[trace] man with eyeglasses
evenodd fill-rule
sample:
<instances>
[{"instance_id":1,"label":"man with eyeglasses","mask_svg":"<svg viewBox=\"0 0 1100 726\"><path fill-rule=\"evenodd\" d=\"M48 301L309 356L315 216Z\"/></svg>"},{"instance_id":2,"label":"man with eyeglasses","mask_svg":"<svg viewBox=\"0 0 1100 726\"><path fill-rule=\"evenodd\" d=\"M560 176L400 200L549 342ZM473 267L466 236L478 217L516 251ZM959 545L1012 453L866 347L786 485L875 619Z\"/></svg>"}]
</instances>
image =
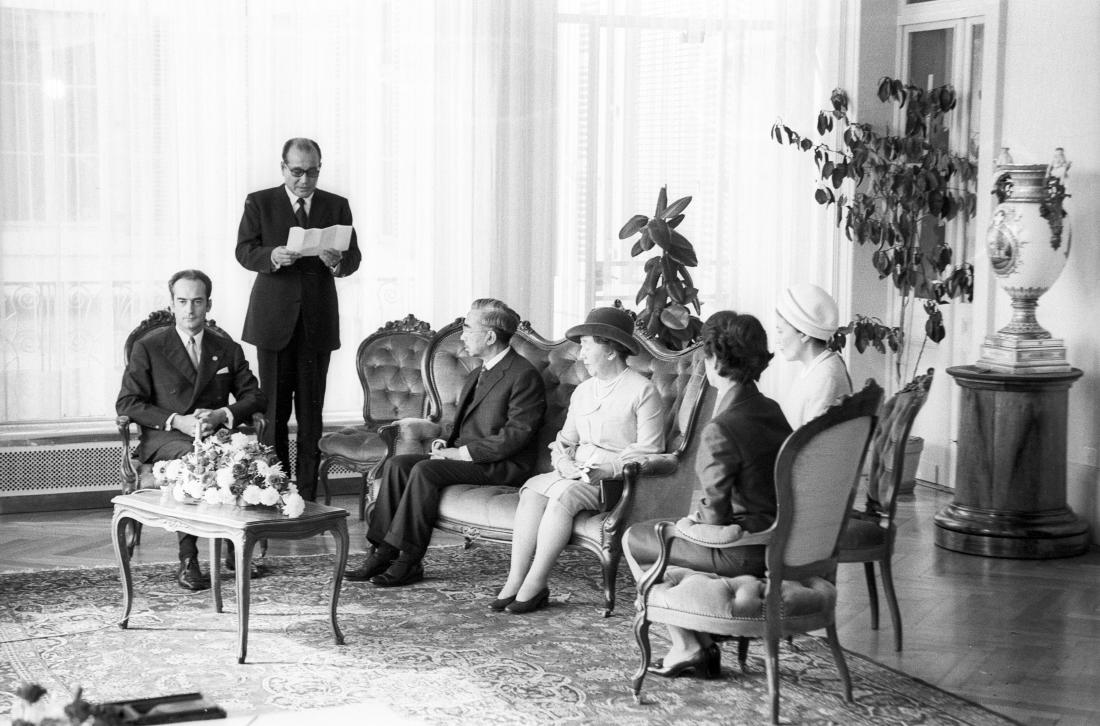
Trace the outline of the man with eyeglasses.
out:
<instances>
[{"instance_id":1,"label":"man with eyeglasses","mask_svg":"<svg viewBox=\"0 0 1100 726\"><path fill-rule=\"evenodd\" d=\"M315 188L321 168L321 151L315 140L292 137L283 146L281 168L284 184L246 196L235 253L241 265L256 273L241 339L257 347L260 384L268 399L266 443L273 445L288 474L294 472L300 494L309 501L315 498L324 399L331 352L340 347L338 301L334 279L355 273L362 258L353 229L346 253L323 248L317 256L303 256L287 247L288 234L292 227L325 228L334 225L352 225L352 215L346 198ZM289 469L288 424L292 406L298 422L296 469Z\"/></svg>"},{"instance_id":2,"label":"man with eyeglasses","mask_svg":"<svg viewBox=\"0 0 1100 726\"><path fill-rule=\"evenodd\" d=\"M475 301L465 319L461 339L468 354L483 363L465 378L452 430L432 444L430 455L397 455L388 460L381 471L377 501L366 537L372 548L364 564L347 572L346 577L353 581L369 580L379 587L393 587L415 583L423 578L422 558L428 546L436 519L442 488L454 484L521 486L534 472L537 455L536 434L541 425L546 408L544 382L535 367L508 344L519 323L519 315L501 301L487 298Z\"/></svg>"}]
</instances>

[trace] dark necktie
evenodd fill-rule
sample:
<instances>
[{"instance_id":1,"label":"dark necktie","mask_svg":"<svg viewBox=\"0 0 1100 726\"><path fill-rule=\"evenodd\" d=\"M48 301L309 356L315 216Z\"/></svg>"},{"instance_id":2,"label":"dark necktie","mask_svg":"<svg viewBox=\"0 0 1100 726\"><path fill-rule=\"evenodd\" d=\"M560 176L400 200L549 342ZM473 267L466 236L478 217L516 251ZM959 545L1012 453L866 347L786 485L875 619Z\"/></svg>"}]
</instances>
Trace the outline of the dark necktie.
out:
<instances>
[{"instance_id":1,"label":"dark necktie","mask_svg":"<svg viewBox=\"0 0 1100 726\"><path fill-rule=\"evenodd\" d=\"M303 228L308 228L308 218L305 206L305 201L302 197L297 200L297 209L295 213L299 226Z\"/></svg>"}]
</instances>

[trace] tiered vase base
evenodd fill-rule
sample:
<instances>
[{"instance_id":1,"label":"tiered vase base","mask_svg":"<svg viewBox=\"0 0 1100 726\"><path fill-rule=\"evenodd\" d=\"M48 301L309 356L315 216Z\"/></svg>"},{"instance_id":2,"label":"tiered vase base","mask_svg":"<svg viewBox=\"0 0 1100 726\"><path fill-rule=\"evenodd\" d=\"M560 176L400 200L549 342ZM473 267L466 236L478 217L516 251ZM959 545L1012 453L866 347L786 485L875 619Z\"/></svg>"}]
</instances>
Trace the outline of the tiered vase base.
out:
<instances>
[{"instance_id":1,"label":"tiered vase base","mask_svg":"<svg viewBox=\"0 0 1100 726\"><path fill-rule=\"evenodd\" d=\"M1071 367L1067 361L1064 340L1052 338L1028 339L998 333L986 336L985 342L981 347L981 353L977 366L995 372L1014 374L1051 373L1065 373L1070 371Z\"/></svg>"}]
</instances>

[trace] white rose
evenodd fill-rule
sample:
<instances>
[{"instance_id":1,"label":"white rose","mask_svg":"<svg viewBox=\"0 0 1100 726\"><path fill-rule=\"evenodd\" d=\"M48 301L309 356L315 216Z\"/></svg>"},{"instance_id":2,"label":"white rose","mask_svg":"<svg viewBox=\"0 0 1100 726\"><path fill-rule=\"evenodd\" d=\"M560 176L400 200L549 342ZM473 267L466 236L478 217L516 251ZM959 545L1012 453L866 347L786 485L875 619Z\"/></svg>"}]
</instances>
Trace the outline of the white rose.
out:
<instances>
[{"instance_id":1,"label":"white rose","mask_svg":"<svg viewBox=\"0 0 1100 726\"><path fill-rule=\"evenodd\" d=\"M235 432L230 437L230 445L235 449L241 449L254 438L241 432Z\"/></svg>"},{"instance_id":2,"label":"white rose","mask_svg":"<svg viewBox=\"0 0 1100 726\"><path fill-rule=\"evenodd\" d=\"M284 514L292 519L298 517L304 512L305 506L305 500L295 492L284 495L283 500L284 504L283 509Z\"/></svg>"},{"instance_id":3,"label":"white rose","mask_svg":"<svg viewBox=\"0 0 1100 726\"><path fill-rule=\"evenodd\" d=\"M154 478L158 482L165 481L166 477L167 461L159 461L154 464L153 469Z\"/></svg>"},{"instance_id":4,"label":"white rose","mask_svg":"<svg viewBox=\"0 0 1100 726\"><path fill-rule=\"evenodd\" d=\"M246 504L254 505L260 503L262 491L257 485L249 484L242 493L242 498Z\"/></svg>"},{"instance_id":5,"label":"white rose","mask_svg":"<svg viewBox=\"0 0 1100 726\"><path fill-rule=\"evenodd\" d=\"M193 477L187 479L183 484L183 489L186 494L192 498L199 499L203 497L204 489L202 481Z\"/></svg>"},{"instance_id":6,"label":"white rose","mask_svg":"<svg viewBox=\"0 0 1100 726\"><path fill-rule=\"evenodd\" d=\"M260 490L260 502L265 505L270 506L278 504L280 500L280 495L277 490L270 488L264 488Z\"/></svg>"},{"instance_id":7,"label":"white rose","mask_svg":"<svg viewBox=\"0 0 1100 726\"><path fill-rule=\"evenodd\" d=\"M231 467L227 466L219 469L216 474L216 481L219 487L227 488L235 481Z\"/></svg>"},{"instance_id":8,"label":"white rose","mask_svg":"<svg viewBox=\"0 0 1100 726\"><path fill-rule=\"evenodd\" d=\"M181 473L183 466L182 460L177 459L166 462L165 473L166 478L170 480L177 480Z\"/></svg>"},{"instance_id":9,"label":"white rose","mask_svg":"<svg viewBox=\"0 0 1100 726\"><path fill-rule=\"evenodd\" d=\"M209 504L222 504L222 499L221 490L215 487L211 487L206 489L203 494L203 501Z\"/></svg>"},{"instance_id":10,"label":"white rose","mask_svg":"<svg viewBox=\"0 0 1100 726\"><path fill-rule=\"evenodd\" d=\"M181 502L186 499L186 495L183 488L182 484L177 484L171 487L173 498L177 501Z\"/></svg>"}]
</instances>

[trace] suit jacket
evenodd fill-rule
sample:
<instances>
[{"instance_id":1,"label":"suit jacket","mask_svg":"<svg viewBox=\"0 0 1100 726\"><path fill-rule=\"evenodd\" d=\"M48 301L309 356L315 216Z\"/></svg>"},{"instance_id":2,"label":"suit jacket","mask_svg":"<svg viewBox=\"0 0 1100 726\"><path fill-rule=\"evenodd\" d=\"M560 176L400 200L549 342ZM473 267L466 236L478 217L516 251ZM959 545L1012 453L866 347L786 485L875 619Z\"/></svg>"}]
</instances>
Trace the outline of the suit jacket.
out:
<instances>
[{"instance_id":1,"label":"suit jacket","mask_svg":"<svg viewBox=\"0 0 1100 726\"><path fill-rule=\"evenodd\" d=\"M290 228L299 225L284 185L273 188L249 194L245 201L235 253L240 265L257 273L252 290L242 335L243 340L264 349L280 350L288 344L301 314L306 338L305 344L316 351L331 351L340 347L338 302L333 273L318 257L304 257L292 264L275 270L270 258L273 248L286 245ZM352 225L352 217L348 201L343 197L317 189L313 195L309 217L309 228L324 228L335 224ZM339 265L335 276L343 277L356 271L362 261L354 229L350 244Z\"/></svg>"},{"instance_id":2,"label":"suit jacket","mask_svg":"<svg viewBox=\"0 0 1100 726\"><path fill-rule=\"evenodd\" d=\"M128 416L142 427L137 456L143 462L155 461L159 449L170 441L190 440L183 432L165 429L165 423L172 413L189 414L200 408L215 409L228 406L236 424L247 423L252 414L266 409L266 399L249 368L241 346L226 335L207 327L203 336L200 364L197 375L174 325L154 330L134 343L116 404L117 414ZM235 400L228 402L231 394Z\"/></svg>"},{"instance_id":3,"label":"suit jacket","mask_svg":"<svg viewBox=\"0 0 1100 726\"><path fill-rule=\"evenodd\" d=\"M699 511L702 523L720 525L739 524L749 532L762 531L774 522L776 511L774 468L778 452L791 430L778 403L760 393L755 384L749 383L726 395L716 408L717 414L703 429L700 449L697 456L696 471L704 494Z\"/></svg>"},{"instance_id":4,"label":"suit jacket","mask_svg":"<svg viewBox=\"0 0 1100 726\"><path fill-rule=\"evenodd\" d=\"M471 372L464 382L453 428L447 439L448 446L459 447L466 446L473 462L484 465L488 476L502 484L518 485L525 481L534 470L537 457L537 434L542 424L546 406L544 384L540 374L529 361L511 348L504 357L486 373L480 385L478 381L479 368Z\"/></svg>"}]
</instances>

